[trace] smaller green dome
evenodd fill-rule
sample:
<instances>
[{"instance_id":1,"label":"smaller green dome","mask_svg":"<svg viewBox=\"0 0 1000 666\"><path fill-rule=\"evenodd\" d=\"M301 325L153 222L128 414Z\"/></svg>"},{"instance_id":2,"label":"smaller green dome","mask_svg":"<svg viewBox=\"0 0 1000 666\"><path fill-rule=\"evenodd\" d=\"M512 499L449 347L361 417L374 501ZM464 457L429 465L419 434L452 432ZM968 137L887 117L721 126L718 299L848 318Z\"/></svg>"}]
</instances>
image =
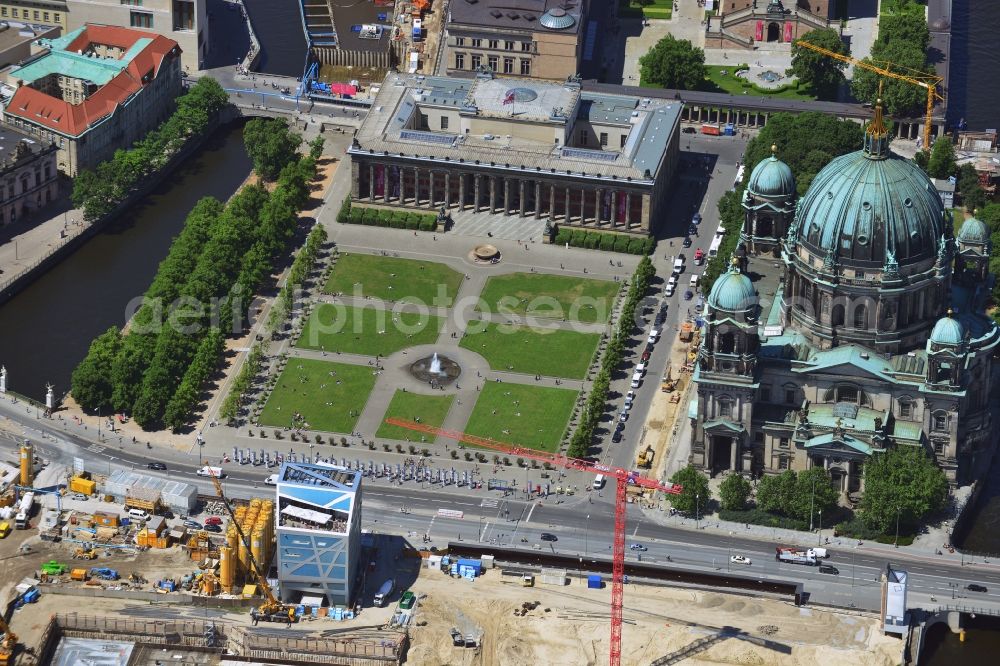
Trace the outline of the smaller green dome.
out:
<instances>
[{"instance_id":1,"label":"smaller green dome","mask_svg":"<svg viewBox=\"0 0 1000 666\"><path fill-rule=\"evenodd\" d=\"M716 280L709 295L708 304L712 309L734 312L744 312L759 304L751 279L739 271L738 262L734 259L730 269Z\"/></svg>"},{"instance_id":2,"label":"smaller green dome","mask_svg":"<svg viewBox=\"0 0 1000 666\"><path fill-rule=\"evenodd\" d=\"M750 193L757 196L774 197L786 197L795 195L796 189L794 176L789 166L776 158L776 146L772 146L772 156L758 163L751 173L747 188Z\"/></svg>"},{"instance_id":3,"label":"smaller green dome","mask_svg":"<svg viewBox=\"0 0 1000 666\"><path fill-rule=\"evenodd\" d=\"M958 242L978 244L984 244L990 240L990 233L988 228L985 223L974 217L965 220L961 227L957 237Z\"/></svg>"},{"instance_id":4,"label":"smaller green dome","mask_svg":"<svg viewBox=\"0 0 1000 666\"><path fill-rule=\"evenodd\" d=\"M963 342L965 335L964 327L958 320L952 316L953 313L949 310L948 316L942 318L938 320L933 329L930 336L930 342L935 344L942 345L958 346Z\"/></svg>"}]
</instances>

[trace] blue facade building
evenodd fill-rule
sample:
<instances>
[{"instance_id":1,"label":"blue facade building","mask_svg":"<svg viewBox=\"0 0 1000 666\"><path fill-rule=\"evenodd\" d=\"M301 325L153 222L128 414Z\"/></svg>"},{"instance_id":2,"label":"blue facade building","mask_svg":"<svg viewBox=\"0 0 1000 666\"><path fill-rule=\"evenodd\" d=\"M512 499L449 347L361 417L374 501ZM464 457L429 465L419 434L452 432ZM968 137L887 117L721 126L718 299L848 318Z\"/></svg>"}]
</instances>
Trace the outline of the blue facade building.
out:
<instances>
[{"instance_id":1,"label":"blue facade building","mask_svg":"<svg viewBox=\"0 0 1000 666\"><path fill-rule=\"evenodd\" d=\"M329 605L349 605L360 545L361 519L361 473L328 464L284 463L279 471L276 490L277 562L281 601L297 604L304 597L325 596Z\"/></svg>"}]
</instances>

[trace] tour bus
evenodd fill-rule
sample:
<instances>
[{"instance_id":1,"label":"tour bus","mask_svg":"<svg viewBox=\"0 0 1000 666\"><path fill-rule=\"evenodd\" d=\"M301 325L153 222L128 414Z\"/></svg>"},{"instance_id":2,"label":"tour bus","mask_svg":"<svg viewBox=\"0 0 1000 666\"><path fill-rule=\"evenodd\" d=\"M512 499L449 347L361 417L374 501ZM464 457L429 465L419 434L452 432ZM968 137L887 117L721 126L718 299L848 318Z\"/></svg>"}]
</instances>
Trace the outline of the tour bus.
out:
<instances>
[{"instance_id":1,"label":"tour bus","mask_svg":"<svg viewBox=\"0 0 1000 666\"><path fill-rule=\"evenodd\" d=\"M713 239L709 248L708 255L709 259L714 258L718 253L723 237L718 235L716 235Z\"/></svg>"}]
</instances>

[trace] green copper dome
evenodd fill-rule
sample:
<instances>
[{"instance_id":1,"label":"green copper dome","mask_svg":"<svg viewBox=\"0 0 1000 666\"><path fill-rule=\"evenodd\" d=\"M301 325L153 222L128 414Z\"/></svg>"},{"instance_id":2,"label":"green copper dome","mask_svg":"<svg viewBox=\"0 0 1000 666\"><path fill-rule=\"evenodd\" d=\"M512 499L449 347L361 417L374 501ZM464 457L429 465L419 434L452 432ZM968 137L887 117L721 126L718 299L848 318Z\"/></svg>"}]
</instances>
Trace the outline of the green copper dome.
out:
<instances>
[{"instance_id":1,"label":"green copper dome","mask_svg":"<svg viewBox=\"0 0 1000 666\"><path fill-rule=\"evenodd\" d=\"M821 258L831 256L836 263L881 268L891 253L899 266L936 258L939 240L946 235L944 207L934 185L914 163L889 152L886 143L837 157L818 173L804 196L797 215L798 241Z\"/></svg>"},{"instance_id":2,"label":"green copper dome","mask_svg":"<svg viewBox=\"0 0 1000 666\"><path fill-rule=\"evenodd\" d=\"M933 329L930 336L930 342L935 344L957 346L963 342L965 335L964 327L949 311L949 315L938 320Z\"/></svg>"},{"instance_id":3,"label":"green copper dome","mask_svg":"<svg viewBox=\"0 0 1000 666\"><path fill-rule=\"evenodd\" d=\"M732 312L745 312L756 306L758 302L757 296L750 278L740 272L735 260L729 270L718 278L715 282L708 297L708 306L716 310L722 310Z\"/></svg>"},{"instance_id":4,"label":"green copper dome","mask_svg":"<svg viewBox=\"0 0 1000 666\"><path fill-rule=\"evenodd\" d=\"M978 244L986 244L990 239L990 233L985 223L974 217L965 220L961 227L957 237L959 242Z\"/></svg>"},{"instance_id":5,"label":"green copper dome","mask_svg":"<svg viewBox=\"0 0 1000 666\"><path fill-rule=\"evenodd\" d=\"M772 156L763 160L756 165L751 173L747 188L750 193L754 195L768 197L787 197L796 194L796 188L794 176L789 166L775 157L776 147L772 146Z\"/></svg>"}]
</instances>

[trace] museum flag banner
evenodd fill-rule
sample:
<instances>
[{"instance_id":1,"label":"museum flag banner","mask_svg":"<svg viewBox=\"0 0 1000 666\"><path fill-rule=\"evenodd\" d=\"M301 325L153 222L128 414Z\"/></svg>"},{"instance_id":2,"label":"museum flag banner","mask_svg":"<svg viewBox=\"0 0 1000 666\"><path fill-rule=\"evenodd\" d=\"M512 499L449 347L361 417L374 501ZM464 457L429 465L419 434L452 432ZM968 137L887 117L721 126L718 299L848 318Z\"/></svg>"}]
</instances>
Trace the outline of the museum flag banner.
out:
<instances>
[{"instance_id":1,"label":"museum flag banner","mask_svg":"<svg viewBox=\"0 0 1000 666\"><path fill-rule=\"evenodd\" d=\"M784 42L789 43L793 41L793 23L789 21L785 23L784 30Z\"/></svg>"},{"instance_id":2,"label":"museum flag banner","mask_svg":"<svg viewBox=\"0 0 1000 666\"><path fill-rule=\"evenodd\" d=\"M757 20L755 27L755 41L763 41L763 25L764 25L763 21Z\"/></svg>"}]
</instances>

